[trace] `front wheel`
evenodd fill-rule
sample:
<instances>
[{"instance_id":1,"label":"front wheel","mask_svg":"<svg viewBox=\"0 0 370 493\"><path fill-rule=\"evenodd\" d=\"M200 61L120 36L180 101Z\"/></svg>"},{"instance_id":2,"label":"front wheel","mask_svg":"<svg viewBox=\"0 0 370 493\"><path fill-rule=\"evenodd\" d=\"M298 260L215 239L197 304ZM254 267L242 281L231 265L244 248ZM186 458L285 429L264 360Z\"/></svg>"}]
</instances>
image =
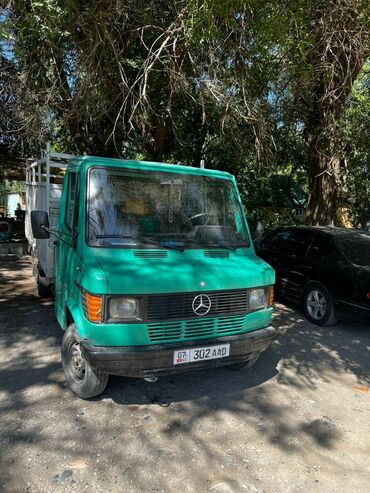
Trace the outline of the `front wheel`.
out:
<instances>
[{"instance_id":1,"label":"front wheel","mask_svg":"<svg viewBox=\"0 0 370 493\"><path fill-rule=\"evenodd\" d=\"M61 350L62 364L66 381L72 392L82 399L88 399L96 396L100 394L105 390L108 380L108 375L92 368L84 358L80 346L80 339L75 324L71 324L66 330L63 337Z\"/></svg>"},{"instance_id":2,"label":"front wheel","mask_svg":"<svg viewBox=\"0 0 370 493\"><path fill-rule=\"evenodd\" d=\"M334 325L337 321L335 314L331 295L325 287L315 283L310 285L305 291L303 299L303 309L308 320L313 323L320 326L327 326Z\"/></svg>"}]
</instances>

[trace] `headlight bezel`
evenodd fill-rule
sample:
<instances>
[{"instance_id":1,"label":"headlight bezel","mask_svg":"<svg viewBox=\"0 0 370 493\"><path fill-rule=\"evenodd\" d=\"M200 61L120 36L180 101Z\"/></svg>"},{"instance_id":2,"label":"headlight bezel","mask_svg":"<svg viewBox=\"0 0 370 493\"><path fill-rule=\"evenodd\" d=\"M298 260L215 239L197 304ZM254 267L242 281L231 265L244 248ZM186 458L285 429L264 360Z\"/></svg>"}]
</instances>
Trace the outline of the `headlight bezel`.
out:
<instances>
[{"instance_id":1,"label":"headlight bezel","mask_svg":"<svg viewBox=\"0 0 370 493\"><path fill-rule=\"evenodd\" d=\"M95 324L122 324L139 323L144 322L144 319L146 311L146 296L124 295L109 295L92 293L81 287L81 302L84 316L88 322ZM125 318L121 317L112 317L110 311L110 305L112 301L125 300L128 299L135 299L137 306L135 313L130 317ZM93 307L89 307L89 301L92 300L96 305L99 299L99 313L94 313L95 317L91 317L91 309L95 308L95 304Z\"/></svg>"},{"instance_id":2,"label":"headlight bezel","mask_svg":"<svg viewBox=\"0 0 370 493\"><path fill-rule=\"evenodd\" d=\"M128 295L116 295L112 296L107 296L106 298L105 323L135 323L144 321L145 306L144 297ZM127 317L117 316L112 316L111 307L112 303L124 302L125 301L136 301L136 307L133 314Z\"/></svg>"},{"instance_id":3,"label":"headlight bezel","mask_svg":"<svg viewBox=\"0 0 370 493\"><path fill-rule=\"evenodd\" d=\"M273 286L265 286L253 288L249 289L249 311L250 313L258 311L265 310L271 308L272 304L271 299L271 290L273 290ZM252 303L252 297L254 297L256 301Z\"/></svg>"}]
</instances>

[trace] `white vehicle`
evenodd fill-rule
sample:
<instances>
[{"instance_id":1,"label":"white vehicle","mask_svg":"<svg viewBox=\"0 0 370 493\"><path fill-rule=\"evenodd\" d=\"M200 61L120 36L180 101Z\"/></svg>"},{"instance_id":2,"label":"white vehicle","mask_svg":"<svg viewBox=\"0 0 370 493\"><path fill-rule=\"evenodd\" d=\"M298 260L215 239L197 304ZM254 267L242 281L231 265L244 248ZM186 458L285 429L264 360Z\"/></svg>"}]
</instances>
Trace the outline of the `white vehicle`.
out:
<instances>
[{"instance_id":1,"label":"white vehicle","mask_svg":"<svg viewBox=\"0 0 370 493\"><path fill-rule=\"evenodd\" d=\"M40 296L46 296L50 294L50 290L54 284L54 239L52 237L47 240L38 240L33 237L31 223L30 212L33 210L42 210L48 213L51 229L55 228L59 211L62 189L62 184L64 175L68 161L74 157L73 155L53 152L49 152L49 144L42 158L29 164L26 169L26 203L25 232L29 245L34 264L34 272L37 282L37 291Z\"/></svg>"}]
</instances>

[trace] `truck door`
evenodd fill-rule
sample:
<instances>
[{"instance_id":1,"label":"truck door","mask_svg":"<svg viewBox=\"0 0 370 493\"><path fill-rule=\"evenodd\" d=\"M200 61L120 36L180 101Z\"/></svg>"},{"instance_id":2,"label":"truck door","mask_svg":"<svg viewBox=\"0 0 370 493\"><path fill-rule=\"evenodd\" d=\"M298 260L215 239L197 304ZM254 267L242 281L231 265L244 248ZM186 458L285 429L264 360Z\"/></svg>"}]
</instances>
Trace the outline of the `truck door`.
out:
<instances>
[{"instance_id":1,"label":"truck door","mask_svg":"<svg viewBox=\"0 0 370 493\"><path fill-rule=\"evenodd\" d=\"M58 320L62 327L66 327L67 323L66 318L66 306L68 302L73 303L74 297L78 291L74 281L78 278L80 265L79 243L77 238L79 214L80 176L76 171L68 171L63 188L62 202L58 222L58 229L60 236L56 242L55 269L56 312Z\"/></svg>"}]
</instances>

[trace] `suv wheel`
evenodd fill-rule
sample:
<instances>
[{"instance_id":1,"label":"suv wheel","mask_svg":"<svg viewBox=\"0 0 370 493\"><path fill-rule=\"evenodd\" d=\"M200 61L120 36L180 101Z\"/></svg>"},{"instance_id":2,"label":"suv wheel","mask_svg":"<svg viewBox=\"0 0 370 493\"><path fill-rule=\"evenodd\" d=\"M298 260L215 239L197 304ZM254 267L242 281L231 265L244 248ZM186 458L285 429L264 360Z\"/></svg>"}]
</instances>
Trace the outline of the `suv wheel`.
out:
<instances>
[{"instance_id":1,"label":"suv wheel","mask_svg":"<svg viewBox=\"0 0 370 493\"><path fill-rule=\"evenodd\" d=\"M335 316L332 298L329 292L325 287L315 283L308 286L308 287L305 291L303 299L303 309L308 320L313 323L320 326L328 326L333 325L337 322L337 318Z\"/></svg>"}]
</instances>

